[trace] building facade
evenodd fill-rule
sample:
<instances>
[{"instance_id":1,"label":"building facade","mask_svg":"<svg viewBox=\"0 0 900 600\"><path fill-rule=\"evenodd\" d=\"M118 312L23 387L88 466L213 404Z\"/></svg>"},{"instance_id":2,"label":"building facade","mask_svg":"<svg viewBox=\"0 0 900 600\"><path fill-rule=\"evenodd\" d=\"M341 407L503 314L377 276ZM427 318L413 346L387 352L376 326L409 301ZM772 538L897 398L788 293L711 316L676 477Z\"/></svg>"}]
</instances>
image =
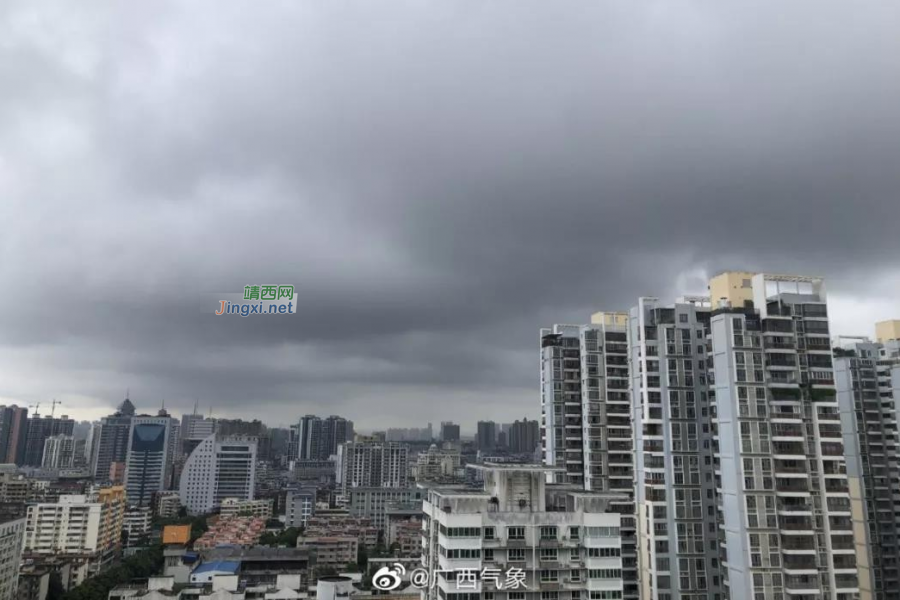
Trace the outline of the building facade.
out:
<instances>
[{"instance_id":1,"label":"building facade","mask_svg":"<svg viewBox=\"0 0 900 600\"><path fill-rule=\"evenodd\" d=\"M46 438L44 445L42 463L42 467L52 469L72 468L75 462L76 446L76 441L73 435L60 434Z\"/></svg>"},{"instance_id":2,"label":"building facade","mask_svg":"<svg viewBox=\"0 0 900 600\"><path fill-rule=\"evenodd\" d=\"M360 487L407 487L409 470L408 449L405 445L389 442L347 442L339 447L338 456L338 474L341 493L346 497L351 488Z\"/></svg>"},{"instance_id":3,"label":"building facade","mask_svg":"<svg viewBox=\"0 0 900 600\"><path fill-rule=\"evenodd\" d=\"M485 489L430 489L424 506L422 566L437 583L420 591L422 600L436 600L440 598L511 600L517 598L554 598L558 600L613 599L623 598L620 522L619 513L607 511L609 503L614 497L606 493L583 491L569 485L546 484L546 474L554 468L535 465L479 465ZM473 579L458 577L461 572L479 574ZM480 577L485 573L496 573L496 577Z\"/></svg>"},{"instance_id":4,"label":"building facade","mask_svg":"<svg viewBox=\"0 0 900 600\"><path fill-rule=\"evenodd\" d=\"M128 452L125 464L124 478L129 504L139 506L150 506L154 494L171 488L175 452L179 438L179 422L162 409L157 416L137 416L132 418L128 446Z\"/></svg>"},{"instance_id":5,"label":"building facade","mask_svg":"<svg viewBox=\"0 0 900 600\"><path fill-rule=\"evenodd\" d=\"M22 551L26 520L24 517L0 521L0 600L13 600L17 599L19 569L22 555Z\"/></svg>"},{"instance_id":6,"label":"building facade","mask_svg":"<svg viewBox=\"0 0 900 600\"><path fill-rule=\"evenodd\" d=\"M131 432L131 421L135 413L135 408L129 399L125 399L114 414L103 418L94 433L92 443L92 460L91 465L95 480L99 482L106 482L111 480L111 468L115 465L124 465L127 460L129 440Z\"/></svg>"},{"instance_id":7,"label":"building facade","mask_svg":"<svg viewBox=\"0 0 900 600\"><path fill-rule=\"evenodd\" d=\"M180 501L190 514L204 514L220 507L223 500L230 498L242 500L253 500L255 492L257 439L253 437L236 436L224 437L214 434L201 442L187 459L181 474L179 489Z\"/></svg>"},{"instance_id":8,"label":"building facade","mask_svg":"<svg viewBox=\"0 0 900 600\"><path fill-rule=\"evenodd\" d=\"M634 489L633 451L634 447L629 391L627 315L617 312L601 312L593 315L589 325L558 325L541 331L542 446L545 464L560 470L549 475L558 483L569 483L590 491L615 493L618 499L610 504L621 516L623 587L624 597L632 600L638 598L638 573Z\"/></svg>"},{"instance_id":9,"label":"building facade","mask_svg":"<svg viewBox=\"0 0 900 600\"><path fill-rule=\"evenodd\" d=\"M835 378L844 444L853 521L861 598L880 600L900 600L900 449L897 427L900 384L900 341L891 338L879 327L880 342L873 343L862 337L848 344L837 344L835 348Z\"/></svg>"}]
</instances>

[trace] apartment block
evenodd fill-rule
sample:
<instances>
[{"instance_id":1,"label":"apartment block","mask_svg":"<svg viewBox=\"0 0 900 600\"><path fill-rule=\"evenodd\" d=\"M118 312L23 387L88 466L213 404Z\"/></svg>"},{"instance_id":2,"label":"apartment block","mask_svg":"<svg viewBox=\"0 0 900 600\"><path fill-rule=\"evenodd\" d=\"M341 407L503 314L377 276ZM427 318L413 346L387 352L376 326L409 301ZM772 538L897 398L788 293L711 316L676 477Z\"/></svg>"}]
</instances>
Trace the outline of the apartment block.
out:
<instances>
[{"instance_id":1,"label":"apartment block","mask_svg":"<svg viewBox=\"0 0 900 600\"><path fill-rule=\"evenodd\" d=\"M22 548L26 522L25 518L20 517L11 519L3 519L0 523L0 600L12 600L17 599L19 570L22 554Z\"/></svg>"},{"instance_id":2,"label":"apartment block","mask_svg":"<svg viewBox=\"0 0 900 600\"><path fill-rule=\"evenodd\" d=\"M706 344L710 313L709 302L707 298L688 297L668 306L655 298L640 298L629 315L629 339L631 358L631 389L635 446L635 481L642 598L648 600L719 600L724 597L719 567L712 437L706 375Z\"/></svg>"},{"instance_id":3,"label":"apartment block","mask_svg":"<svg viewBox=\"0 0 900 600\"><path fill-rule=\"evenodd\" d=\"M436 586L420 590L422 600L435 600L439 598L501 600L552 598L559 600L602 600L623 598L620 515L609 511L609 503L620 499L611 493L585 491L569 484L547 484L547 475L559 469L538 465L508 465L486 464L473 467L481 471L484 489L429 488L424 510L422 565L436 581ZM499 577L481 577L487 568ZM472 580L460 573L473 573L479 575Z\"/></svg>"},{"instance_id":4,"label":"apartment block","mask_svg":"<svg viewBox=\"0 0 900 600\"><path fill-rule=\"evenodd\" d=\"M744 273L720 275L709 284L715 306L710 321L708 372L715 435L718 527L724 588L732 600L790 599L795 600L850 600L859 597L856 554L844 447L832 359L825 288L821 278ZM731 278L731 286L722 286L725 275Z\"/></svg>"},{"instance_id":5,"label":"apartment block","mask_svg":"<svg viewBox=\"0 0 900 600\"><path fill-rule=\"evenodd\" d=\"M338 450L338 482L342 495L347 496L351 488L360 487L407 487L409 479L408 447L399 443L385 442L348 442L341 445Z\"/></svg>"},{"instance_id":6,"label":"apartment block","mask_svg":"<svg viewBox=\"0 0 900 600\"><path fill-rule=\"evenodd\" d=\"M880 600L900 600L900 457L897 425L900 393L900 340L889 337L899 334L879 322L876 332L879 342L874 343L863 337L835 343L835 376L842 428L856 548L860 594L860 598Z\"/></svg>"},{"instance_id":7,"label":"apartment block","mask_svg":"<svg viewBox=\"0 0 900 600\"><path fill-rule=\"evenodd\" d=\"M559 470L547 472L552 481L572 484L589 491L615 493L618 499L611 502L611 509L621 514L622 562L625 598L638 598L638 575L636 527L634 496L633 437L629 380L628 316L623 312L602 312L594 314L589 325L558 325L541 331L542 444L545 464Z\"/></svg>"},{"instance_id":8,"label":"apartment block","mask_svg":"<svg viewBox=\"0 0 900 600\"><path fill-rule=\"evenodd\" d=\"M78 567L79 577L73 583L78 586L86 576L97 574L119 555L125 508L125 489L120 486L100 490L96 498L83 495L62 495L56 503L36 503L28 506L23 547L25 556L64 555Z\"/></svg>"}]
</instances>

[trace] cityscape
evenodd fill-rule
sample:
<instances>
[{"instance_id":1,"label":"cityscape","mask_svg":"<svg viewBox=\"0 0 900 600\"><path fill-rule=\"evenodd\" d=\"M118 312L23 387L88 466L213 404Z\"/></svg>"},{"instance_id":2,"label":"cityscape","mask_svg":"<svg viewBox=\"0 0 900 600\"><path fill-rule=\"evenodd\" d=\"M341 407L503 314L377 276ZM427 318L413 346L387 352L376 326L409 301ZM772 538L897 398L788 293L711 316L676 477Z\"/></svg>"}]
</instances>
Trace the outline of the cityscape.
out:
<instances>
[{"instance_id":1,"label":"cityscape","mask_svg":"<svg viewBox=\"0 0 900 600\"><path fill-rule=\"evenodd\" d=\"M0 0L0 566L0 600L900 600L900 2L630 0L153 0Z\"/></svg>"},{"instance_id":2,"label":"cityscape","mask_svg":"<svg viewBox=\"0 0 900 600\"><path fill-rule=\"evenodd\" d=\"M748 599L890 599L900 594L900 441L897 434L900 385L900 319L875 323L875 338L835 334L830 328L828 302L822 278L728 271L709 280L709 294L666 301L642 296L627 310L598 311L579 324L556 324L536 331L535 393L530 408L542 416L465 424L475 435L463 436L456 421L360 434L351 415L302 415L289 427L189 413L177 416L123 399L115 412L95 422L76 422L68 416L12 405L0 408L0 504L3 514L0 597L45 600L49 598L405 598L471 600Z\"/></svg>"}]
</instances>

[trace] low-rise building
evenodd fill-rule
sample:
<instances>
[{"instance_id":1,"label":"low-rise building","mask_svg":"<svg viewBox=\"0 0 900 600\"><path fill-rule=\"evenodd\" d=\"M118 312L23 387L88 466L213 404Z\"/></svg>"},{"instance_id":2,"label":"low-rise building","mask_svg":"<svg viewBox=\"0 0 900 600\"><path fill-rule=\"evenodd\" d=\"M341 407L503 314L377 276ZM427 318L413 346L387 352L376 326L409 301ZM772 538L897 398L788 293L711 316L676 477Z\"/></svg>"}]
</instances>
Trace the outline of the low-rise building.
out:
<instances>
[{"instance_id":1,"label":"low-rise building","mask_svg":"<svg viewBox=\"0 0 900 600\"><path fill-rule=\"evenodd\" d=\"M210 525L209 529L194 542L194 549L212 548L223 545L230 545L251 546L256 544L265 530L265 519L254 517L225 516L217 519Z\"/></svg>"},{"instance_id":2,"label":"low-rise building","mask_svg":"<svg viewBox=\"0 0 900 600\"><path fill-rule=\"evenodd\" d=\"M421 487L408 487L396 488L366 487L348 488L347 507L352 516L369 518L378 531L385 532L387 523L386 510L399 505L416 505L420 508L426 492Z\"/></svg>"},{"instance_id":3,"label":"low-rise building","mask_svg":"<svg viewBox=\"0 0 900 600\"><path fill-rule=\"evenodd\" d=\"M172 491L165 491L156 494L154 501L155 513L159 518L173 518L178 517L182 506L178 492Z\"/></svg>"},{"instance_id":4,"label":"low-rise building","mask_svg":"<svg viewBox=\"0 0 900 600\"><path fill-rule=\"evenodd\" d=\"M220 513L223 516L250 516L264 519L268 519L272 518L273 510L273 499L246 500L235 498L222 499Z\"/></svg>"},{"instance_id":5,"label":"low-rise building","mask_svg":"<svg viewBox=\"0 0 900 600\"><path fill-rule=\"evenodd\" d=\"M308 549L315 557L316 568L320 573L325 569L343 570L349 564L357 562L359 543L357 538L353 536L311 536L298 538L298 547Z\"/></svg>"},{"instance_id":6,"label":"low-rise building","mask_svg":"<svg viewBox=\"0 0 900 600\"><path fill-rule=\"evenodd\" d=\"M310 519L304 533L308 537L355 537L361 546L368 548L376 548L380 532L372 525L372 520L364 517L340 516L325 516L318 514Z\"/></svg>"}]
</instances>

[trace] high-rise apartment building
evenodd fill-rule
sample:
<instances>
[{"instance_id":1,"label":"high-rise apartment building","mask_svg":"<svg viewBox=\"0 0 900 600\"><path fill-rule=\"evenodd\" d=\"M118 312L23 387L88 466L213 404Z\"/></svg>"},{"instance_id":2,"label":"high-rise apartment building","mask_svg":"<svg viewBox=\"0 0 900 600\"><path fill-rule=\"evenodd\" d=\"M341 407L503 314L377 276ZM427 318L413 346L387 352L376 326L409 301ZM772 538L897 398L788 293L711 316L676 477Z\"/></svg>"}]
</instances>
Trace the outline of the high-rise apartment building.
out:
<instances>
[{"instance_id":1,"label":"high-rise apartment building","mask_svg":"<svg viewBox=\"0 0 900 600\"><path fill-rule=\"evenodd\" d=\"M205 439L195 448L186 461L180 477L179 494L181 503L192 514L202 514L207 513L221 506L222 501L227 498L246 500L254 499L256 478L257 438L248 436L233 436L223 437L218 434L214 434Z\"/></svg>"},{"instance_id":2,"label":"high-rise apartment building","mask_svg":"<svg viewBox=\"0 0 900 600\"><path fill-rule=\"evenodd\" d=\"M171 488L173 472L174 457L179 436L179 422L162 409L157 416L140 415L132 418L125 469L124 478L129 504L135 506L150 506L154 493Z\"/></svg>"},{"instance_id":3,"label":"high-rise apartment building","mask_svg":"<svg viewBox=\"0 0 900 600\"><path fill-rule=\"evenodd\" d=\"M540 425L538 421L524 418L521 421L517 420L509 426L508 441L509 450L514 453L533 453L540 443Z\"/></svg>"},{"instance_id":4,"label":"high-rise apartment building","mask_svg":"<svg viewBox=\"0 0 900 600\"><path fill-rule=\"evenodd\" d=\"M708 298L685 298L673 305L665 305L653 298L641 298L629 314L629 340L631 356L631 391L635 449L635 482L642 597L649 600L719 600L724 597L719 569L719 556L716 523L715 477L706 368L706 343L710 313Z\"/></svg>"},{"instance_id":5,"label":"high-rise apartment building","mask_svg":"<svg viewBox=\"0 0 900 600\"><path fill-rule=\"evenodd\" d=\"M407 447L399 443L387 442L346 442L339 447L337 465L339 484L343 496L347 496L349 488L360 487L407 487L409 468Z\"/></svg>"},{"instance_id":6,"label":"high-rise apartment building","mask_svg":"<svg viewBox=\"0 0 900 600\"><path fill-rule=\"evenodd\" d=\"M127 457L129 440L131 432L131 422L135 414L135 408L132 402L126 397L114 414L103 418L92 435L92 460L91 465L95 481L102 482L111 481L111 469L124 466Z\"/></svg>"},{"instance_id":7,"label":"high-rise apartment building","mask_svg":"<svg viewBox=\"0 0 900 600\"><path fill-rule=\"evenodd\" d=\"M468 599L544 599L569 600L618 599L623 597L620 514L609 510L610 501L619 500L607 492L588 492L569 485L546 484L547 471L556 469L537 465L503 465L487 464L478 466L484 482L484 490L432 488L428 490L424 505L422 564L436 583L421 590L422 600L450 598ZM459 573L475 573L474 579L462 578Z\"/></svg>"},{"instance_id":8,"label":"high-rise apartment building","mask_svg":"<svg viewBox=\"0 0 900 600\"><path fill-rule=\"evenodd\" d=\"M821 278L745 273L725 273L710 281L710 294L713 300L708 347L710 413L714 434L719 540L724 589L731 600L753 600L773 598L851 600L859 595L853 524L838 401L836 396L825 289Z\"/></svg>"},{"instance_id":9,"label":"high-rise apartment building","mask_svg":"<svg viewBox=\"0 0 900 600\"><path fill-rule=\"evenodd\" d=\"M879 342L873 343L864 337L835 345L835 380L840 413L855 538L860 592L860 598L880 600L900 600L900 449L897 426L900 406L900 339L890 337L900 332L884 331L894 322L879 323L876 329Z\"/></svg>"},{"instance_id":10,"label":"high-rise apartment building","mask_svg":"<svg viewBox=\"0 0 900 600\"><path fill-rule=\"evenodd\" d=\"M0 463L22 465L24 461L26 439L28 428L28 408L12 406L0 406Z\"/></svg>"},{"instance_id":11,"label":"high-rise apartment building","mask_svg":"<svg viewBox=\"0 0 900 600\"><path fill-rule=\"evenodd\" d=\"M39 503L28 506L23 548L25 556L34 555L64 555L77 573L74 584L78 585L87 577L97 573L118 557L121 546L121 537L125 508L125 490L120 486L100 490L96 497L81 495L62 495L56 503Z\"/></svg>"},{"instance_id":12,"label":"high-rise apartment building","mask_svg":"<svg viewBox=\"0 0 900 600\"><path fill-rule=\"evenodd\" d=\"M460 442L460 427L459 425L449 421L444 421L441 424L440 434L441 433L441 442Z\"/></svg>"},{"instance_id":13,"label":"high-rise apartment building","mask_svg":"<svg viewBox=\"0 0 900 600\"><path fill-rule=\"evenodd\" d=\"M51 416L43 417L36 413L28 419L28 427L23 464L27 466L42 466L44 445L46 438L62 434L73 435L75 421L64 415L58 418Z\"/></svg>"},{"instance_id":14,"label":"high-rise apartment building","mask_svg":"<svg viewBox=\"0 0 900 600\"><path fill-rule=\"evenodd\" d=\"M627 329L627 314L615 312L602 312L594 314L590 325L558 325L541 331L542 444L545 464L559 469L548 474L554 482L574 484L586 490L614 492L617 496L609 506L621 515L623 598L634 599L638 598L638 566L634 496L633 435L630 410Z\"/></svg>"},{"instance_id":15,"label":"high-rise apartment building","mask_svg":"<svg viewBox=\"0 0 900 600\"><path fill-rule=\"evenodd\" d=\"M480 421L477 423L476 442L476 446L478 450L492 450L495 448L497 440L497 424L492 421Z\"/></svg>"},{"instance_id":16,"label":"high-rise apartment building","mask_svg":"<svg viewBox=\"0 0 900 600\"><path fill-rule=\"evenodd\" d=\"M70 435L62 434L46 438L43 452L42 465L44 468L57 469L70 468L75 465L76 441L74 437Z\"/></svg>"},{"instance_id":17,"label":"high-rise apartment building","mask_svg":"<svg viewBox=\"0 0 900 600\"><path fill-rule=\"evenodd\" d=\"M291 427L291 441L290 446L293 457L301 460L326 460L337 453L339 445L354 439L354 426L352 421L333 415L324 420L314 415L305 415L296 425Z\"/></svg>"}]
</instances>

